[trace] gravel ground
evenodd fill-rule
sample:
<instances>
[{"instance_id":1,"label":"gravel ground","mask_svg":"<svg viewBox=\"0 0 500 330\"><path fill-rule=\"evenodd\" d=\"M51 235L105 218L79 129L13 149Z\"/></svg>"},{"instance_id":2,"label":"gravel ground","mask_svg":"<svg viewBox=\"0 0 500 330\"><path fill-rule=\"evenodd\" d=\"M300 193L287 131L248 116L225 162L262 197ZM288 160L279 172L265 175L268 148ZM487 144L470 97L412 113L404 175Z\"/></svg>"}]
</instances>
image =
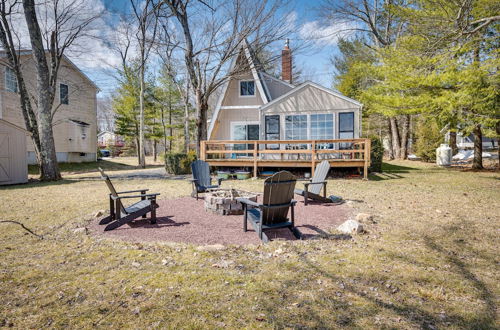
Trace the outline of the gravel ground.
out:
<instances>
[{"instance_id":1,"label":"gravel ground","mask_svg":"<svg viewBox=\"0 0 500 330\"><path fill-rule=\"evenodd\" d=\"M256 233L251 229L247 232L243 232L242 225L243 216L239 215L227 216L220 216L204 210L204 203L201 199L197 201L189 196L175 199L165 199L158 202L161 207L157 210L158 224L151 225L148 219L138 219L129 225L125 225L112 231L104 232L104 226L98 225L99 218L92 222L89 228L94 234L106 237L123 239L127 241L138 242L151 241L181 242L202 245L220 244L233 245L258 244L260 241ZM346 204L341 205L312 203L305 207L303 201L299 201L296 206L295 221L297 227L303 235L303 239L317 239L330 235L329 231L348 219L351 210ZM266 232L271 239L291 240L296 239L288 229L280 229Z\"/></svg>"}]
</instances>

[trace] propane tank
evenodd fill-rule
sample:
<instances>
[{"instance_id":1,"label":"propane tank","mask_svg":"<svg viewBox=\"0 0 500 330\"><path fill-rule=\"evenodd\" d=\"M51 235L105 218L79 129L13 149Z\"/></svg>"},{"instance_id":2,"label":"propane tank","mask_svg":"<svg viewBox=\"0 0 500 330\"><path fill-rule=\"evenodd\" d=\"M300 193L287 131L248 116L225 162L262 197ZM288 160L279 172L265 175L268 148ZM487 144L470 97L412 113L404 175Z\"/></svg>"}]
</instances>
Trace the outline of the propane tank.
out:
<instances>
[{"instance_id":1,"label":"propane tank","mask_svg":"<svg viewBox=\"0 0 500 330\"><path fill-rule=\"evenodd\" d=\"M452 151L451 147L447 144L441 144L436 150L436 164L439 166L450 166L451 164L452 155Z\"/></svg>"}]
</instances>

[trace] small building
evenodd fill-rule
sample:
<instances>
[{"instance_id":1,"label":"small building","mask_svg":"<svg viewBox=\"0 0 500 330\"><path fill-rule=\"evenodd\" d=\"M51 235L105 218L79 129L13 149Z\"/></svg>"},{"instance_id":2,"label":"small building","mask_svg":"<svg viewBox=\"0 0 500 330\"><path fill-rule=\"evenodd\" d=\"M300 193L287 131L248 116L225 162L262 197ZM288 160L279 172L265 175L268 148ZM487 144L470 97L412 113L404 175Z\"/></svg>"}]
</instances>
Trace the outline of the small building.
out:
<instances>
[{"instance_id":1,"label":"small building","mask_svg":"<svg viewBox=\"0 0 500 330\"><path fill-rule=\"evenodd\" d=\"M0 185L4 185L24 183L28 181L27 148L26 140L29 134L26 130L0 118Z\"/></svg>"},{"instance_id":2,"label":"small building","mask_svg":"<svg viewBox=\"0 0 500 330\"><path fill-rule=\"evenodd\" d=\"M125 141L122 136L121 136L109 131L104 131L97 134L97 138L98 146L101 148L103 148L111 146L120 147L124 147L125 145Z\"/></svg>"}]
</instances>

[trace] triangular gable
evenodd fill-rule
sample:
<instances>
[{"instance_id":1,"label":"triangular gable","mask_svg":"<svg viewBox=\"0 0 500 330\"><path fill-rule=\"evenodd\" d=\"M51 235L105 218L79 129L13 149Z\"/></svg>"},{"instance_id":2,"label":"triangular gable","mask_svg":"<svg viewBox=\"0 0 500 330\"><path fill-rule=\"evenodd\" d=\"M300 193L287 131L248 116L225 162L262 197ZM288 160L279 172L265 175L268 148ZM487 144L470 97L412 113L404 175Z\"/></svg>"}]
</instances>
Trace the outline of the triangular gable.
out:
<instances>
[{"instance_id":1,"label":"triangular gable","mask_svg":"<svg viewBox=\"0 0 500 330\"><path fill-rule=\"evenodd\" d=\"M249 49L248 42L244 39L239 47L237 54L233 56L232 60L230 65L229 72L232 72L235 68L238 59L240 55L242 50L245 57L249 64L250 70L253 78L259 91L262 100L264 104L269 103L269 93L267 89L264 85L255 66L255 62ZM222 103L226 95L227 91L231 78L230 78L223 84L222 92L219 97L215 108L214 113L210 121L210 125L208 131L208 139L210 139L221 109Z\"/></svg>"},{"instance_id":2,"label":"triangular gable","mask_svg":"<svg viewBox=\"0 0 500 330\"><path fill-rule=\"evenodd\" d=\"M310 81L307 81L294 88L287 93L286 93L266 104L260 107L260 110L265 110L271 106L276 104L292 95L297 93L302 90L308 86L311 86L318 89L344 100L356 106L361 107L362 104L355 100L343 95L340 93Z\"/></svg>"}]
</instances>

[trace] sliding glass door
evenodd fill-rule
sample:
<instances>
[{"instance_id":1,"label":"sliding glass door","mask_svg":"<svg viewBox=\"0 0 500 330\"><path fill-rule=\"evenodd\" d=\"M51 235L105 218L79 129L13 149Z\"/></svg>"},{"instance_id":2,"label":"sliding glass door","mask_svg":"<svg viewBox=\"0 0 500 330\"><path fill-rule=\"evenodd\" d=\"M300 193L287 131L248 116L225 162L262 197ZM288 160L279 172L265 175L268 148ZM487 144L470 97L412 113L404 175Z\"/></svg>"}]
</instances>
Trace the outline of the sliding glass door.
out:
<instances>
[{"instance_id":1,"label":"sliding glass door","mask_svg":"<svg viewBox=\"0 0 500 330\"><path fill-rule=\"evenodd\" d=\"M259 140L259 124L255 123L232 123L231 128L231 140ZM234 150L253 150L254 146L253 144L234 144ZM252 154L235 154L237 157L252 156Z\"/></svg>"}]
</instances>

